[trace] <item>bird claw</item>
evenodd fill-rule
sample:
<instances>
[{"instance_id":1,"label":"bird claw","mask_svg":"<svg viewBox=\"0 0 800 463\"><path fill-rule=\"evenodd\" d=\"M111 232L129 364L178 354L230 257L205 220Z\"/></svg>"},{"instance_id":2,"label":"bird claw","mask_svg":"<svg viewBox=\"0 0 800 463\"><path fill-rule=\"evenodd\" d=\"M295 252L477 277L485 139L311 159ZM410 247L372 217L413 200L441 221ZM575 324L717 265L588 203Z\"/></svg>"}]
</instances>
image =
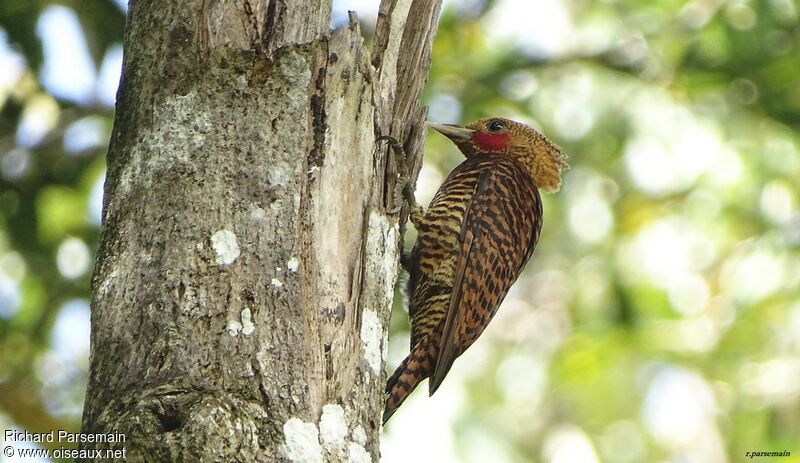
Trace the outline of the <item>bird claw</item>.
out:
<instances>
[{"instance_id":1,"label":"bird claw","mask_svg":"<svg viewBox=\"0 0 800 463\"><path fill-rule=\"evenodd\" d=\"M412 261L411 254L407 252L403 251L400 256L400 262L401 266L405 271L410 272L411 270L412 265Z\"/></svg>"},{"instance_id":2,"label":"bird claw","mask_svg":"<svg viewBox=\"0 0 800 463\"><path fill-rule=\"evenodd\" d=\"M422 223L424 216L424 210L416 201L407 164L406 163L407 158L402 144L395 138L389 135L382 135L375 140L378 141L387 141L394 152L397 164L398 176L397 182L395 185L394 197L395 207L385 212L392 214L398 213L402 209L404 201L408 203L409 209L409 218L416 228L419 229Z\"/></svg>"},{"instance_id":3,"label":"bird claw","mask_svg":"<svg viewBox=\"0 0 800 463\"><path fill-rule=\"evenodd\" d=\"M394 195L393 193L394 208L390 211L386 211L393 214L401 212L399 211L404 207L404 203L408 201L408 197L406 191L408 184L408 179L401 176L400 175L395 184Z\"/></svg>"},{"instance_id":4,"label":"bird claw","mask_svg":"<svg viewBox=\"0 0 800 463\"><path fill-rule=\"evenodd\" d=\"M410 180L406 163L406 157L404 149L401 143L394 137L390 135L382 135L376 138L376 142L386 141L394 152L399 177L395 185L394 198L394 208L385 212L392 214L399 213L403 206L403 200L409 201L408 188Z\"/></svg>"},{"instance_id":5,"label":"bird claw","mask_svg":"<svg viewBox=\"0 0 800 463\"><path fill-rule=\"evenodd\" d=\"M402 144L394 137L390 135L382 135L376 138L376 142L386 141L391 147L394 150L395 154L401 156L405 159L405 153Z\"/></svg>"}]
</instances>

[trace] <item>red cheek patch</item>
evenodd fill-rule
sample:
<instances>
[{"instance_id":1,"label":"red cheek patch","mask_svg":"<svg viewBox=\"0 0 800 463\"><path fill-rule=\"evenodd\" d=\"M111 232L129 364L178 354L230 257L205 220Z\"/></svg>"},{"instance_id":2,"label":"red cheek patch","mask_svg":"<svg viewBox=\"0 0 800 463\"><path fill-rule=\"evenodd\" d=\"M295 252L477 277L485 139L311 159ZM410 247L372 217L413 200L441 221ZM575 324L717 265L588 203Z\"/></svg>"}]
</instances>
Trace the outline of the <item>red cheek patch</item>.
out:
<instances>
[{"instance_id":1,"label":"red cheek patch","mask_svg":"<svg viewBox=\"0 0 800 463\"><path fill-rule=\"evenodd\" d=\"M506 148L510 140L508 133L500 133L496 134L490 133L476 132L473 136L473 141L482 151L493 152L500 151Z\"/></svg>"}]
</instances>

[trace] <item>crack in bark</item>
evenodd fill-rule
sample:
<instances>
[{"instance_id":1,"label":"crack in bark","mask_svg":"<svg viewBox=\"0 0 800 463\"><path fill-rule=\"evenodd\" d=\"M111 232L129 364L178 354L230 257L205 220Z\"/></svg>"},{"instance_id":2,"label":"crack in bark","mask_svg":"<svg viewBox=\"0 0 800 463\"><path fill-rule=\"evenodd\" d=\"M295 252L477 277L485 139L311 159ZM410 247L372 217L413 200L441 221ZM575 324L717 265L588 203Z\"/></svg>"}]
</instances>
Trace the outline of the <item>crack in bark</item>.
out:
<instances>
[{"instance_id":1,"label":"crack in bark","mask_svg":"<svg viewBox=\"0 0 800 463\"><path fill-rule=\"evenodd\" d=\"M326 342L324 346L325 366L325 375L326 381L330 381L333 377L333 362L331 352L331 344Z\"/></svg>"},{"instance_id":2,"label":"crack in bark","mask_svg":"<svg viewBox=\"0 0 800 463\"><path fill-rule=\"evenodd\" d=\"M263 55L266 49L263 42L262 42L260 30L258 26L258 20L254 12L249 0L243 0L243 10L250 23L250 26L254 32L254 37L251 37L251 45L258 55Z\"/></svg>"},{"instance_id":3,"label":"crack in bark","mask_svg":"<svg viewBox=\"0 0 800 463\"><path fill-rule=\"evenodd\" d=\"M279 0L268 0L267 9L264 20L264 32L262 42L263 50L269 50L270 45L276 35L276 26L278 23L279 16L277 12L277 4Z\"/></svg>"},{"instance_id":4,"label":"crack in bark","mask_svg":"<svg viewBox=\"0 0 800 463\"><path fill-rule=\"evenodd\" d=\"M316 76L313 80L314 84L314 93L310 96L311 124L313 135L313 144L307 158L307 163L309 180L313 180L311 169L314 167L321 167L324 162L325 154L324 146L325 142L325 134L327 127L327 116L325 100L327 72L328 67L330 63L330 49L328 40L323 38L325 59L323 65L318 68Z\"/></svg>"},{"instance_id":5,"label":"crack in bark","mask_svg":"<svg viewBox=\"0 0 800 463\"><path fill-rule=\"evenodd\" d=\"M250 365L254 373L255 380L257 381L258 385L259 392L261 396L261 401L264 406L264 409L269 413L269 407L270 401L268 392L264 384L264 378L262 374L260 365L257 359L251 359Z\"/></svg>"}]
</instances>

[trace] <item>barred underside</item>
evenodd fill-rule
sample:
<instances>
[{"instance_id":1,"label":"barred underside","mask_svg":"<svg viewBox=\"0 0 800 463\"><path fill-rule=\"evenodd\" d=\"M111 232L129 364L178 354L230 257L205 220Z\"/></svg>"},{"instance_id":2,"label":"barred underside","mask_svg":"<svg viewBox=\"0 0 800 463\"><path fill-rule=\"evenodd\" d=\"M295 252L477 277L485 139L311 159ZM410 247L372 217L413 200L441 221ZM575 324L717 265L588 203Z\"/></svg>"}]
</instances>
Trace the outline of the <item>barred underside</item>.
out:
<instances>
[{"instance_id":1,"label":"barred underside","mask_svg":"<svg viewBox=\"0 0 800 463\"><path fill-rule=\"evenodd\" d=\"M411 352L387 383L386 420L420 381L437 373L431 384L431 394L436 389L454 360L480 336L533 252L541 228L542 218L541 199L528 171L516 158L499 154L477 154L470 157L450 174L433 199L418 230L418 237L411 255L409 286L409 311L411 318Z\"/></svg>"}]
</instances>

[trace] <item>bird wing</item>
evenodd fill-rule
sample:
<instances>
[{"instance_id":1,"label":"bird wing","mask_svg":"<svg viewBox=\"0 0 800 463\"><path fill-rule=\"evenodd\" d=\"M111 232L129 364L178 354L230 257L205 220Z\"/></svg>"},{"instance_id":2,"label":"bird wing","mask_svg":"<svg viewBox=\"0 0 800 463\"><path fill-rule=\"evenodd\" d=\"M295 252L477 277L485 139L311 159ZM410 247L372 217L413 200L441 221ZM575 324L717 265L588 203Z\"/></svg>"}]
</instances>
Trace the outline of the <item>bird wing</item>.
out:
<instances>
[{"instance_id":1,"label":"bird wing","mask_svg":"<svg viewBox=\"0 0 800 463\"><path fill-rule=\"evenodd\" d=\"M429 386L431 395L438 388L457 357L467 349L484 330L532 253L538 237L542 215L540 198L532 183L523 179L515 169L500 169L496 166L481 171L472 196L464 212L459 238L460 248L456 262L452 296L444 325L438 357Z\"/></svg>"}]
</instances>

